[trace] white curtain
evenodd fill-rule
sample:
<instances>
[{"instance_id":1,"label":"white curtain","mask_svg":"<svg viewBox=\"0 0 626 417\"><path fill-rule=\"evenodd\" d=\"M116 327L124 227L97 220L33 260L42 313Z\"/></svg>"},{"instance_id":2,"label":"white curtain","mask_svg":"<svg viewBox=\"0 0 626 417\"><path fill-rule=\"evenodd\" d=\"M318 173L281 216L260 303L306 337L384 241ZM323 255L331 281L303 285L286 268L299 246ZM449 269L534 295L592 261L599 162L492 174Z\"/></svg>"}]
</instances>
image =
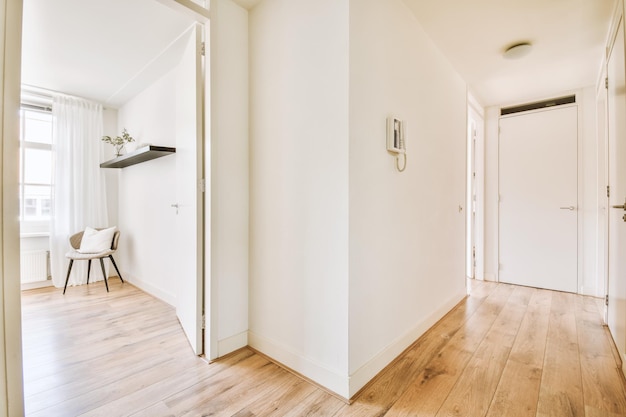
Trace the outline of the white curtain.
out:
<instances>
[{"instance_id":1,"label":"white curtain","mask_svg":"<svg viewBox=\"0 0 626 417\"><path fill-rule=\"evenodd\" d=\"M101 138L103 134L102 105L79 98L57 94L53 100L52 110L54 119L53 130L54 171L53 180L53 212L50 235L50 255L52 279L55 286L62 287L65 282L69 262L65 255L70 249L69 236L84 229L88 226L96 228L108 226L104 177L99 167L101 151ZM68 286L87 283L87 261L75 261L73 267ZM101 269L97 260L92 266L90 282L103 279Z\"/></svg>"}]
</instances>

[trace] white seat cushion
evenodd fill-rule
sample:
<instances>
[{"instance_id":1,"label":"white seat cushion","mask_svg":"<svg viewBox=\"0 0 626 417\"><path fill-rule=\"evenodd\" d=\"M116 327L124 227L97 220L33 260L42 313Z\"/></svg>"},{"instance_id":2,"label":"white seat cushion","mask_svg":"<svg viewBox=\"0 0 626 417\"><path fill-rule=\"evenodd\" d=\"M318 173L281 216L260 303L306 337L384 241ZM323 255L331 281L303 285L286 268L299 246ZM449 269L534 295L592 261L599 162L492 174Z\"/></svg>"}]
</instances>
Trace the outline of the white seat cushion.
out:
<instances>
[{"instance_id":1,"label":"white seat cushion","mask_svg":"<svg viewBox=\"0 0 626 417\"><path fill-rule=\"evenodd\" d=\"M81 242L80 248L77 251L84 254L95 254L110 250L111 248L113 237L117 227L112 227L98 231L90 227L87 227L84 232Z\"/></svg>"},{"instance_id":2,"label":"white seat cushion","mask_svg":"<svg viewBox=\"0 0 626 417\"><path fill-rule=\"evenodd\" d=\"M66 253L66 257L70 259L77 260L87 260L92 259L103 258L108 256L116 252L110 249L99 253L82 253L76 250L72 250Z\"/></svg>"}]
</instances>

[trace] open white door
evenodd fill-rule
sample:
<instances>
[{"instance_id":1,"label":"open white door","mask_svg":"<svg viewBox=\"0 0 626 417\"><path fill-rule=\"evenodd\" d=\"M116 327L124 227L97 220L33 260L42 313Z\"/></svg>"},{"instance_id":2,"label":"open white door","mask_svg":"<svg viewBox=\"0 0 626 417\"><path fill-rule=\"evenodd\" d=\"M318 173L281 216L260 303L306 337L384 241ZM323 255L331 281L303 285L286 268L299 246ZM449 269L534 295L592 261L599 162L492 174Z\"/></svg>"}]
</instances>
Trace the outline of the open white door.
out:
<instances>
[{"instance_id":1,"label":"open white door","mask_svg":"<svg viewBox=\"0 0 626 417\"><path fill-rule=\"evenodd\" d=\"M174 205L177 212L177 228L175 261L177 274L171 278L176 280L178 289L176 307L177 315L194 352L199 355L203 353L202 317L203 311L203 200L202 196L203 160L203 91L201 46L202 42L202 25L196 24L192 29L178 68L176 99L176 148L177 201Z\"/></svg>"},{"instance_id":2,"label":"open white door","mask_svg":"<svg viewBox=\"0 0 626 417\"><path fill-rule=\"evenodd\" d=\"M626 89L624 27L621 21L609 58L607 71L608 77L608 153L609 183L610 189L609 206L623 206L619 208L612 208L608 210L609 237L608 252L609 256L608 269L608 325L623 362L626 351L626 257L623 253L626 249L626 223L621 219L626 213L623 207L626 197Z\"/></svg>"},{"instance_id":3,"label":"open white door","mask_svg":"<svg viewBox=\"0 0 626 417\"><path fill-rule=\"evenodd\" d=\"M502 117L500 121L500 170L499 247L500 269L499 276L501 282L576 293L578 286L577 273L578 269L577 176L577 149L578 143L577 106L569 105L551 109Z\"/></svg>"}]
</instances>

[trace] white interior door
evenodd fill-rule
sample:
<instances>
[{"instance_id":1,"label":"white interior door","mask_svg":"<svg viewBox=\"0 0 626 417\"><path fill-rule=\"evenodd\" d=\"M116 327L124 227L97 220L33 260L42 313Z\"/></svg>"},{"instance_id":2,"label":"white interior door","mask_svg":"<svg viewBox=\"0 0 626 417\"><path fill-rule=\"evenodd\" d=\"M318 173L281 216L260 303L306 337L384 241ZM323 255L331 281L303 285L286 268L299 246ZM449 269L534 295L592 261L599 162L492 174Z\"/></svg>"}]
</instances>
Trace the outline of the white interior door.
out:
<instances>
[{"instance_id":1,"label":"white interior door","mask_svg":"<svg viewBox=\"0 0 626 417\"><path fill-rule=\"evenodd\" d=\"M202 190L203 162L202 133L203 135L202 66L201 46L202 38L202 26L196 25L192 28L178 69L176 99L176 137L177 200L175 204L177 215L176 269L177 274L171 278L176 281L178 289L176 311L177 315L194 352L199 355L203 353L202 317L203 309L203 208Z\"/></svg>"},{"instance_id":2,"label":"white interior door","mask_svg":"<svg viewBox=\"0 0 626 417\"><path fill-rule=\"evenodd\" d=\"M499 281L508 283L577 293L577 276L577 149L578 145L577 106L573 105L502 117L500 121L499 159L500 169L499 186L500 194L499 217L499 256L500 262Z\"/></svg>"},{"instance_id":3,"label":"white interior door","mask_svg":"<svg viewBox=\"0 0 626 417\"><path fill-rule=\"evenodd\" d=\"M610 193L609 200L609 206L620 206L625 204L626 194L626 83L624 49L624 32L623 23L621 22L609 57L607 71L609 80L608 85L608 164ZM626 213L623 209L610 208L608 212L609 234L608 253L608 293L609 297L608 312L608 325L623 361L626 352L626 258L624 254L626 250L626 224L621 218Z\"/></svg>"}]
</instances>

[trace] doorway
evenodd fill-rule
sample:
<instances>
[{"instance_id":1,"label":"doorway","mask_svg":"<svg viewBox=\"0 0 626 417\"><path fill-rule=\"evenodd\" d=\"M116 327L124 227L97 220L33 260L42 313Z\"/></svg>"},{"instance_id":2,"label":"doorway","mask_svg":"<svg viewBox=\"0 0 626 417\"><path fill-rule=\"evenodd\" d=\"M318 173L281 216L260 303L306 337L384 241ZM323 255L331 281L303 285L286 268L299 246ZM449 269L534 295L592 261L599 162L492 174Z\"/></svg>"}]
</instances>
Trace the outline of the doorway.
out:
<instances>
[{"instance_id":1,"label":"doorway","mask_svg":"<svg viewBox=\"0 0 626 417\"><path fill-rule=\"evenodd\" d=\"M203 251L203 195L199 185L203 174L204 97L198 86L204 87L204 66L200 59L203 24L209 17L191 17L153 0L115 1L96 9L81 2L47 2L45 6L25 1L24 48L26 81L47 91L79 96L105 103L104 123L109 129L118 131L132 124L136 127L136 143L180 147L176 155L128 169L104 173L114 186L109 188L116 196L111 204L120 213L109 220L111 225L117 225L122 232L122 247L125 252L118 261L129 281L145 291L177 307L185 331L189 334L194 352L202 353ZM176 161L184 158L183 168L193 171L186 181L196 193L190 199L178 193L176 180L181 170L176 170ZM76 65L76 61L87 61L94 49L97 53L96 66L106 67L115 83L102 74L99 80L90 79L90 71ZM47 37L64 46L63 53L55 54L53 48L38 48L36 53L29 53L40 40ZM47 56L55 57L46 67L48 80L33 70L41 58ZM185 271L181 268L170 273L169 265L194 265ZM71 40L83 37L86 41L62 43L59 38L66 39L69 31ZM100 24L116 28L115 33L97 30ZM175 123L184 119L195 118L182 129ZM184 36L191 24L195 26L193 36ZM180 215L176 212L176 220L172 204L180 205ZM134 99L145 93L151 96L138 101ZM193 126L193 132L180 132L189 126ZM72 70L81 73L81 77L72 77ZM182 223L187 233L179 235ZM126 56L131 63L119 59L120 55ZM47 19L43 28L36 24ZM193 217L192 221L183 221L183 217ZM95 26L85 31L82 25ZM49 54L41 54L39 49L46 49ZM125 42L120 42L115 36L122 36ZM181 110L180 101L188 106ZM182 143L183 136L192 140ZM65 23L66 16L71 16L71 21ZM176 86L177 80L181 80L182 86ZM151 30L158 26L160 31Z\"/></svg>"}]
</instances>

